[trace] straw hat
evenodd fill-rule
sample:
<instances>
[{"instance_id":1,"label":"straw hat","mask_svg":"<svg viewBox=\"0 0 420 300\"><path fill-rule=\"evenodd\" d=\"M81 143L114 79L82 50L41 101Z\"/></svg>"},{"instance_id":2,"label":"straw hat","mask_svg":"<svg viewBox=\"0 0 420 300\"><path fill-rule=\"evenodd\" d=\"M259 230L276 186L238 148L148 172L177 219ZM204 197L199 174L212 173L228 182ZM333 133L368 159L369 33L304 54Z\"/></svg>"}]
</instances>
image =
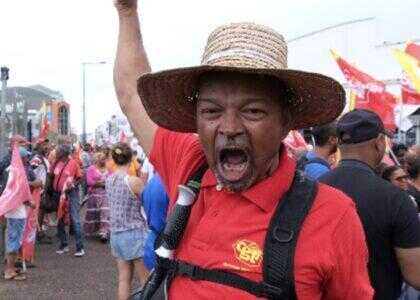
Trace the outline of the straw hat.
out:
<instances>
[{"instance_id":1,"label":"straw hat","mask_svg":"<svg viewBox=\"0 0 420 300\"><path fill-rule=\"evenodd\" d=\"M337 118L345 106L345 92L338 82L326 76L319 74L287 69L287 45L282 35L269 28L251 23L236 23L220 27L210 34L200 66L176 69L143 75L138 81L138 93L148 114L153 121L160 126L172 130L182 132L196 132L195 102L198 96L196 91L198 80L202 74L214 71L232 71L241 73L271 75L277 78L284 83L290 96L286 101L292 115L292 129L304 128L327 123Z\"/></svg>"}]
</instances>

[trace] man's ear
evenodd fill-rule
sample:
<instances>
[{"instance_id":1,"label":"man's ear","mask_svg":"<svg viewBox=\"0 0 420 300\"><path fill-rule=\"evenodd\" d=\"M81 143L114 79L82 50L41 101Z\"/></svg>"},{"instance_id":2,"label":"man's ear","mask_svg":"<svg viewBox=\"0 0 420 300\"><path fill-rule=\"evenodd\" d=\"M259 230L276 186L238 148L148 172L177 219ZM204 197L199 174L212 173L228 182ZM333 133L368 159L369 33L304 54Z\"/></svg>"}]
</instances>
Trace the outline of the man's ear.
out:
<instances>
[{"instance_id":1,"label":"man's ear","mask_svg":"<svg viewBox=\"0 0 420 300\"><path fill-rule=\"evenodd\" d=\"M338 143L338 137L334 136L330 136L332 137L329 137L328 143L332 145L337 145Z\"/></svg>"},{"instance_id":2,"label":"man's ear","mask_svg":"<svg viewBox=\"0 0 420 300\"><path fill-rule=\"evenodd\" d=\"M382 134L380 134L375 140L375 147L378 152L383 154L384 155L386 151L386 143L385 136Z\"/></svg>"}]
</instances>

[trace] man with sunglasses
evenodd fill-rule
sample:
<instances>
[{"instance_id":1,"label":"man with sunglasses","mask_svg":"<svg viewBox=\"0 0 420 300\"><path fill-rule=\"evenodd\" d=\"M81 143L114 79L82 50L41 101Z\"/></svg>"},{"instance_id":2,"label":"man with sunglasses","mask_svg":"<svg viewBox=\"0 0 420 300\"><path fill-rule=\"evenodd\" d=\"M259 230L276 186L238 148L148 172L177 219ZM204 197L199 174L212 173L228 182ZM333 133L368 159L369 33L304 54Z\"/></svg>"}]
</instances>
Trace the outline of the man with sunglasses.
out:
<instances>
[{"instance_id":1,"label":"man with sunglasses","mask_svg":"<svg viewBox=\"0 0 420 300\"><path fill-rule=\"evenodd\" d=\"M351 197L355 203L365 231L369 250L369 273L372 285L375 290L375 299L396 299L400 296L403 278L416 289L420 289L420 224L417 212L412 202L407 194L397 187L375 175L374 169L382 160L385 153L386 146L384 125L378 115L371 111L358 109L345 114L337 123L337 132L342 159L337 168L321 177L320 181L341 190Z\"/></svg>"}]
</instances>

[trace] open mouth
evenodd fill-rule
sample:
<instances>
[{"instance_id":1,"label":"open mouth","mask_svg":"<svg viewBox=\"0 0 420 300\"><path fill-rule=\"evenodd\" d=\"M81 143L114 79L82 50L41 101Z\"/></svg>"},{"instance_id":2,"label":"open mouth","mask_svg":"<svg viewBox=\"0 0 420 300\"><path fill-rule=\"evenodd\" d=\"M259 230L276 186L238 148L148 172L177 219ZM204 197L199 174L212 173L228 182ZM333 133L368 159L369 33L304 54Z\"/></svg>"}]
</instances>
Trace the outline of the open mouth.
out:
<instances>
[{"instance_id":1,"label":"open mouth","mask_svg":"<svg viewBox=\"0 0 420 300\"><path fill-rule=\"evenodd\" d=\"M248 153L244 149L238 148L224 148L219 151L218 160L218 168L222 175L224 179L228 181L233 182L237 181L241 179L246 175L248 168L250 159Z\"/></svg>"}]
</instances>

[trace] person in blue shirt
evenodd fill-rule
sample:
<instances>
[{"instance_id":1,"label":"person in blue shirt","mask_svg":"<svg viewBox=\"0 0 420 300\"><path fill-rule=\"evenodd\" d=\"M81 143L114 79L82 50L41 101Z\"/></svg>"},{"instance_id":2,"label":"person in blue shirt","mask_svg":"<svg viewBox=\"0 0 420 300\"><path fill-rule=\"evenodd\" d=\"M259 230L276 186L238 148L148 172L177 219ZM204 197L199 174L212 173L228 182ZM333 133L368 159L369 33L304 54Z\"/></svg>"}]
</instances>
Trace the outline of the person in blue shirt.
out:
<instances>
[{"instance_id":1,"label":"person in blue shirt","mask_svg":"<svg viewBox=\"0 0 420 300\"><path fill-rule=\"evenodd\" d=\"M144 264L148 270L152 270L155 266L156 260L155 250L154 246L156 239L164 228L166 221L167 211L169 200L168 196L159 175L156 173L145 187L141 196L143 208L146 215L149 231L145 244L144 255Z\"/></svg>"},{"instance_id":2,"label":"person in blue shirt","mask_svg":"<svg viewBox=\"0 0 420 300\"><path fill-rule=\"evenodd\" d=\"M333 122L328 124L320 126L314 127L311 130L311 140L314 145L314 149L306 153L298 162L298 169L302 170L305 174L314 179L317 179L321 176L328 172L330 169L329 157L336 153L338 141L336 131L336 124L337 123Z\"/></svg>"}]
</instances>

